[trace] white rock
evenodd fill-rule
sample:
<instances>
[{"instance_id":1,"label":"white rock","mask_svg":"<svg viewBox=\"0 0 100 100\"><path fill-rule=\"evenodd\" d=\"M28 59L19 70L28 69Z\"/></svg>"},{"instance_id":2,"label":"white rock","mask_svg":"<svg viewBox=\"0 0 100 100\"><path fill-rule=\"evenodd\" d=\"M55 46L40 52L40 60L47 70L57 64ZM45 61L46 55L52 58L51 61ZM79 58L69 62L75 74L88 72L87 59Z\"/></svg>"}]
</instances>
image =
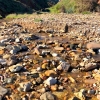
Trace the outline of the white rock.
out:
<instances>
[{"instance_id":1,"label":"white rock","mask_svg":"<svg viewBox=\"0 0 100 100\"><path fill-rule=\"evenodd\" d=\"M19 43L20 42L20 38L16 38L15 42Z\"/></svg>"},{"instance_id":2,"label":"white rock","mask_svg":"<svg viewBox=\"0 0 100 100\"><path fill-rule=\"evenodd\" d=\"M52 53L52 54L53 57L57 57L59 55L56 53Z\"/></svg>"}]
</instances>

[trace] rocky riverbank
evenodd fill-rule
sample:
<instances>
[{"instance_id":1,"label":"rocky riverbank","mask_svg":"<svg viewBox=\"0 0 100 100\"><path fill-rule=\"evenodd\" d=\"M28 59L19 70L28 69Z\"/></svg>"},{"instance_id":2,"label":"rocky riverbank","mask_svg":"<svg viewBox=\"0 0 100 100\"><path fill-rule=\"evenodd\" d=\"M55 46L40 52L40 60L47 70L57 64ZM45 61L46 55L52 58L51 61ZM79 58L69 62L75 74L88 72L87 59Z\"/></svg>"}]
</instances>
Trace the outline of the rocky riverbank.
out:
<instances>
[{"instance_id":1,"label":"rocky riverbank","mask_svg":"<svg viewBox=\"0 0 100 100\"><path fill-rule=\"evenodd\" d=\"M13 19L9 21L1 20L0 27L0 100L100 100L100 62L100 19L99 14L93 14L85 15L77 14L79 15L71 14L33 14L32 16L25 18Z\"/></svg>"}]
</instances>

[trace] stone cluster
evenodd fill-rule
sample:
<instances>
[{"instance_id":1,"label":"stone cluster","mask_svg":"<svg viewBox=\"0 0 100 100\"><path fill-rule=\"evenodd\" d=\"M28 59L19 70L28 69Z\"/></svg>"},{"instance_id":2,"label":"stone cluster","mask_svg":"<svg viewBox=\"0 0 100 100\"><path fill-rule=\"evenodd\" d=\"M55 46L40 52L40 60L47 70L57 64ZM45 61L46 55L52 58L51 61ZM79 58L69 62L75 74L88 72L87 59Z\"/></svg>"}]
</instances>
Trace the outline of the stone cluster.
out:
<instances>
[{"instance_id":1,"label":"stone cluster","mask_svg":"<svg viewBox=\"0 0 100 100\"><path fill-rule=\"evenodd\" d=\"M1 21L0 26L0 100L57 100L100 100L100 62L100 42L99 38L100 30L99 26L100 24L100 19L97 14L91 15L77 15L59 14L57 15L49 14L33 15L33 16L26 18L14 19L11 21ZM36 22L38 18L41 19Z\"/></svg>"}]
</instances>

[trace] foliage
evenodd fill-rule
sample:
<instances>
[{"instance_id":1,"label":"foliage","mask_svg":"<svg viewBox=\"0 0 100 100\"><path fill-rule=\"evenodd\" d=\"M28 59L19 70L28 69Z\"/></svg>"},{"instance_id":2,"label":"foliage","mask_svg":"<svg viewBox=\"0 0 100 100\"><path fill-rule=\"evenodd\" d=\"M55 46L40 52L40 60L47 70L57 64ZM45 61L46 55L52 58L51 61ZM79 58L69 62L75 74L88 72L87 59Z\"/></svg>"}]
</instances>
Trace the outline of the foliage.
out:
<instances>
[{"instance_id":1,"label":"foliage","mask_svg":"<svg viewBox=\"0 0 100 100\"><path fill-rule=\"evenodd\" d=\"M89 10L90 12L92 7L93 11L97 11L96 10L98 6L100 10L100 5L96 4L93 2L91 1L93 0L62 0L55 5L54 6L49 8L49 11L53 13L62 13L60 12L69 13L80 13L84 12L82 13L86 12L89 13ZM100 11L99 9L98 11Z\"/></svg>"},{"instance_id":2,"label":"foliage","mask_svg":"<svg viewBox=\"0 0 100 100\"><path fill-rule=\"evenodd\" d=\"M75 12L75 1L73 0L62 0L59 2L48 10L50 10L50 12L57 13L63 12L66 13L71 13Z\"/></svg>"}]
</instances>

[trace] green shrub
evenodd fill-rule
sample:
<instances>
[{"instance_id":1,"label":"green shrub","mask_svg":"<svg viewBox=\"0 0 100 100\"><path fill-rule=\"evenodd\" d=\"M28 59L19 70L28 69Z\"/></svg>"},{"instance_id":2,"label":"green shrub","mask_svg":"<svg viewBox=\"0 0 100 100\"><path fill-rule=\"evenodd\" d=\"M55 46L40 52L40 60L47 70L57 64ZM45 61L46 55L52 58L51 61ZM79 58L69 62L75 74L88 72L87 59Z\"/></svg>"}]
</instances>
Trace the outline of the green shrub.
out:
<instances>
[{"instance_id":1,"label":"green shrub","mask_svg":"<svg viewBox=\"0 0 100 100\"><path fill-rule=\"evenodd\" d=\"M50 8L49 7L50 12L54 13L58 13L62 12L67 13L71 13L75 12L75 1L73 0L61 0L61 1L57 3L57 4Z\"/></svg>"}]
</instances>

